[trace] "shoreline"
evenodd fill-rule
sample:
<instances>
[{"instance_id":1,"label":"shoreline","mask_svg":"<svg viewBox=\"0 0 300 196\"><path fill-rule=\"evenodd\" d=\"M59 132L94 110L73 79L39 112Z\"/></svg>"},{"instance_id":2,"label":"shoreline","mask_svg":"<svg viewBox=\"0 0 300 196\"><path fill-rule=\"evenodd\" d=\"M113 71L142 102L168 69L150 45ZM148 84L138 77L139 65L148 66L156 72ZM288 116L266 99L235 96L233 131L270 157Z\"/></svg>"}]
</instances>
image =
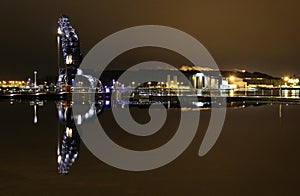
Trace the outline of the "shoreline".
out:
<instances>
[{"instance_id":1,"label":"shoreline","mask_svg":"<svg viewBox=\"0 0 300 196\"><path fill-rule=\"evenodd\" d=\"M226 101L227 103L234 102L241 102L245 101L249 102L259 102L264 103L262 102L273 103L300 103L300 97L294 96L289 96L287 97L275 95L262 95L254 96L256 95L247 96L243 95L229 96L223 96L195 95L182 95L178 96L174 95L170 96L163 96L149 95L146 99L142 97L138 97L130 101L137 102L149 103L158 102L169 102L174 103L180 100L190 102L194 101L196 96L199 102L215 102ZM62 93L48 93L14 94L0 94L0 100L50 100L73 100L73 98L80 100L84 99L91 100L111 100L111 93L76 93L64 92Z\"/></svg>"}]
</instances>

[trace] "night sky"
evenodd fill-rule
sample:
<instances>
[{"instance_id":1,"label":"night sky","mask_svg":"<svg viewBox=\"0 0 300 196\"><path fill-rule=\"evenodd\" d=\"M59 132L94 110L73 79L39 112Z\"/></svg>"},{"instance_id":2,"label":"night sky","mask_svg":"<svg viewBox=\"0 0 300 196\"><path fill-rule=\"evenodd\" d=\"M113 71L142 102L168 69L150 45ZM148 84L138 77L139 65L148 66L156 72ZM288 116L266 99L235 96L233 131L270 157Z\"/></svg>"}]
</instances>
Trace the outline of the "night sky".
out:
<instances>
[{"instance_id":1,"label":"night sky","mask_svg":"<svg viewBox=\"0 0 300 196\"><path fill-rule=\"evenodd\" d=\"M99 41L112 33L132 26L149 24L170 26L186 32L198 39L211 53L222 70L237 68L263 72L276 76L281 76L287 74L295 74L300 77L300 1L294 0L276 1L272 0L258 1L203 1L197 0L178 3L172 0L156 1L125 0L113 1L88 0L84 1L58 0L47 1L33 0L14 0L10 1L1 1L0 5L1 27L0 37L1 57L1 70L0 79L25 79L33 75L32 70L37 69L41 78L49 75L54 76L57 72L56 41L57 19L62 14L68 15L80 38L82 50L84 55ZM162 59L175 64L185 64L185 59L171 59L174 55L162 52L156 54L148 50L136 51L136 55L128 55L116 64L121 67L137 61L149 60L149 54L156 57L163 54Z\"/></svg>"}]
</instances>

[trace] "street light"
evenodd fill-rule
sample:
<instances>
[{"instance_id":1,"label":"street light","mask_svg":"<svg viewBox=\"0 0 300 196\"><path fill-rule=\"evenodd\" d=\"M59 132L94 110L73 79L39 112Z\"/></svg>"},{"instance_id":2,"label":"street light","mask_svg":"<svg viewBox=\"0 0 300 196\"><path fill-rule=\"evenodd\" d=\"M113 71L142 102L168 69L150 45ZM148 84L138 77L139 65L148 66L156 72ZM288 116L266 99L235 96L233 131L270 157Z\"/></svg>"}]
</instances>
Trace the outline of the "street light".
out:
<instances>
[{"instance_id":1,"label":"street light","mask_svg":"<svg viewBox=\"0 0 300 196\"><path fill-rule=\"evenodd\" d=\"M60 61L61 63L60 56L60 37L58 33L57 40L57 57L58 63L57 61L58 71L58 76L60 73L60 69L59 71L60 67Z\"/></svg>"},{"instance_id":2,"label":"street light","mask_svg":"<svg viewBox=\"0 0 300 196\"><path fill-rule=\"evenodd\" d=\"M37 71L34 71L34 85L35 89L37 85L36 77L37 75Z\"/></svg>"}]
</instances>

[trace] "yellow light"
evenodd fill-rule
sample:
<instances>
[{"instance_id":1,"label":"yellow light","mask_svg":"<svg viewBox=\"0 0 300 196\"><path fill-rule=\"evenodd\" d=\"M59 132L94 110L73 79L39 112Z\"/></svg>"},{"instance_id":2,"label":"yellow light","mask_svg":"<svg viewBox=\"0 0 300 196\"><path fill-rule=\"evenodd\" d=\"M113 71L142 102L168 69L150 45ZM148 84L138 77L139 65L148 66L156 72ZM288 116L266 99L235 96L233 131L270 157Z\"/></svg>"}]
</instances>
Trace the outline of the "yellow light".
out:
<instances>
[{"instance_id":1,"label":"yellow light","mask_svg":"<svg viewBox=\"0 0 300 196\"><path fill-rule=\"evenodd\" d=\"M285 75L284 80L286 83L289 79L289 77L287 76L286 77Z\"/></svg>"},{"instance_id":2,"label":"yellow light","mask_svg":"<svg viewBox=\"0 0 300 196\"><path fill-rule=\"evenodd\" d=\"M233 82L235 80L235 76L230 76L229 79L229 81Z\"/></svg>"},{"instance_id":3,"label":"yellow light","mask_svg":"<svg viewBox=\"0 0 300 196\"><path fill-rule=\"evenodd\" d=\"M66 129L66 133L67 137L72 137L72 129L68 127Z\"/></svg>"}]
</instances>

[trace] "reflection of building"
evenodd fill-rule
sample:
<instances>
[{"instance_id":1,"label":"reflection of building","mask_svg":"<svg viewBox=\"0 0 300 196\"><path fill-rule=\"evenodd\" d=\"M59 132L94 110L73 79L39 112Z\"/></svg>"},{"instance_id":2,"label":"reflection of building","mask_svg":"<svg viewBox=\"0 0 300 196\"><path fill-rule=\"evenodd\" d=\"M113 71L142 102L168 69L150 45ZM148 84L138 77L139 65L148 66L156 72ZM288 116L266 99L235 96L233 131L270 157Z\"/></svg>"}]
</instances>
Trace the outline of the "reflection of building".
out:
<instances>
[{"instance_id":1,"label":"reflection of building","mask_svg":"<svg viewBox=\"0 0 300 196\"><path fill-rule=\"evenodd\" d=\"M79 126L85 121L96 115L100 114L103 108L103 105L101 101L94 103L95 102L90 103L86 101L79 102L76 104L87 105L89 108L80 115L73 116L72 105L73 107L74 103L70 101L62 101L57 104L59 118L61 123L59 127L57 153L58 172L63 175L68 174L71 167L75 161L79 153L80 143L80 137L77 128Z\"/></svg>"},{"instance_id":2,"label":"reflection of building","mask_svg":"<svg viewBox=\"0 0 300 196\"><path fill-rule=\"evenodd\" d=\"M33 106L33 112L34 110L33 119L33 123L36 124L38 123L38 112L37 114L38 107L44 106L44 101L40 101L36 100L37 101L31 101L29 102L30 106Z\"/></svg>"},{"instance_id":3,"label":"reflection of building","mask_svg":"<svg viewBox=\"0 0 300 196\"><path fill-rule=\"evenodd\" d=\"M77 157L79 152L80 142L80 138L78 133L76 129L76 127L70 126L66 126L61 139L61 144L58 148L57 156L58 156L57 160L58 164L58 172L61 174L68 174L70 169L70 168L75 161Z\"/></svg>"},{"instance_id":4,"label":"reflection of building","mask_svg":"<svg viewBox=\"0 0 300 196\"><path fill-rule=\"evenodd\" d=\"M61 174L68 174L70 168L75 161L77 157L79 152L80 142L80 138L78 133L76 127L75 123L72 117L72 113L71 102L61 102L58 106L59 118L62 125L59 130L59 134L57 152L58 172Z\"/></svg>"}]
</instances>

